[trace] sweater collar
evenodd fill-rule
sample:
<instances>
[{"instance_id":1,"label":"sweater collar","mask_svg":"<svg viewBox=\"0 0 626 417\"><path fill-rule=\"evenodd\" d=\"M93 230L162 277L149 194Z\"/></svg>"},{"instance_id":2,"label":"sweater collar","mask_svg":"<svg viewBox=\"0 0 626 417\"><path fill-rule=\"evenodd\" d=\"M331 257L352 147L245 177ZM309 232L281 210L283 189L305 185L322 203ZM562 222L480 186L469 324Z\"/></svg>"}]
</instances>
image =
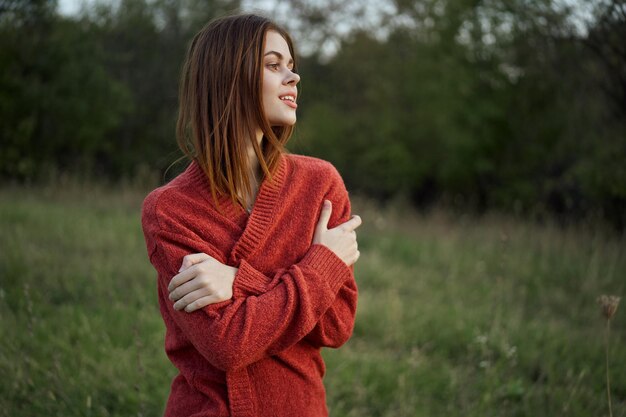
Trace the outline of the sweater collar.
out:
<instances>
[{"instance_id":1,"label":"sweater collar","mask_svg":"<svg viewBox=\"0 0 626 417\"><path fill-rule=\"evenodd\" d=\"M218 201L226 217L231 221L240 225L242 217L248 217L244 230L232 249L229 258L229 264L235 265L252 254L267 233L277 214L279 201L288 173L288 159L283 153L279 160L277 168L271 181L263 179L259 188L252 210L250 214L243 208L232 202L229 195L218 195ZM208 182L204 173L196 161L192 161L186 171L194 186L200 190L204 190L207 199L214 205Z\"/></svg>"},{"instance_id":2,"label":"sweater collar","mask_svg":"<svg viewBox=\"0 0 626 417\"><path fill-rule=\"evenodd\" d=\"M251 212L248 219L245 229L237 242L231 251L229 260L234 264L238 264L240 260L249 257L260 244L276 217L280 198L287 174L287 159L285 155L281 155L276 171L273 176L273 181L264 179L261 184ZM237 206L237 209L247 214L243 208ZM229 200L229 204L234 205L233 203Z\"/></svg>"}]
</instances>

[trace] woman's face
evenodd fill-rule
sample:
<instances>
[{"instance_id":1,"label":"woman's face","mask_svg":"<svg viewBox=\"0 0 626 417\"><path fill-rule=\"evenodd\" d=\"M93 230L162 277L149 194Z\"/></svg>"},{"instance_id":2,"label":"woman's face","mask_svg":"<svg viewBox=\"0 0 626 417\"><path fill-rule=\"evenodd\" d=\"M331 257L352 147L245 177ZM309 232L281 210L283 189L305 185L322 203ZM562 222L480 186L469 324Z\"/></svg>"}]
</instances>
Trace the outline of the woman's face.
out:
<instances>
[{"instance_id":1,"label":"woman's face","mask_svg":"<svg viewBox=\"0 0 626 417\"><path fill-rule=\"evenodd\" d=\"M296 84L300 81L300 76L292 71L293 67L293 60L287 42L278 32L270 30L265 35L264 63L262 89L262 99L266 117L272 126L289 126L296 123L296 109L297 89Z\"/></svg>"}]
</instances>

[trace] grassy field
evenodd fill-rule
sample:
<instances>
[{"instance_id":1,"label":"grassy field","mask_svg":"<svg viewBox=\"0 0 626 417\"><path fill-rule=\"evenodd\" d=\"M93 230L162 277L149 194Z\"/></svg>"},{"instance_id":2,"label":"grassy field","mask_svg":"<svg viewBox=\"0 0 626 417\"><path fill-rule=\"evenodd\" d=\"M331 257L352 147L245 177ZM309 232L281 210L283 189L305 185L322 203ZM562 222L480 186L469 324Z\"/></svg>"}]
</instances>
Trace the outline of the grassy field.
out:
<instances>
[{"instance_id":1,"label":"grassy field","mask_svg":"<svg viewBox=\"0 0 626 417\"><path fill-rule=\"evenodd\" d=\"M562 229L549 224L541 226L493 215L476 219L439 211L424 216L396 208L379 209L364 200L354 200L354 208L365 220L358 236L362 255L355 269L361 295L354 337L342 349L326 351L328 403L332 416L608 416L605 382L604 336L605 324L595 300L599 294L626 295L626 240L591 227ZM127 187L111 192L102 187L74 186L0 190L0 416L160 416L174 371L163 351L163 326L156 302L155 274L147 259L138 216L144 193ZM614 416L626 416L626 305L622 305L611 323L611 379Z\"/></svg>"}]
</instances>

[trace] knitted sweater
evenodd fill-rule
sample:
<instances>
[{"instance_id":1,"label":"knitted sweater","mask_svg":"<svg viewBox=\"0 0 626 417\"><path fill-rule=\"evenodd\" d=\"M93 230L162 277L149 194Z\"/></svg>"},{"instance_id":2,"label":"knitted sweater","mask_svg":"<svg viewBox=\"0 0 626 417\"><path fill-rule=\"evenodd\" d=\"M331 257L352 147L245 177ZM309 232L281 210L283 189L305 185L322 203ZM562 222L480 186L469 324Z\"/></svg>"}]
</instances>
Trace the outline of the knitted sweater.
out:
<instances>
[{"instance_id":1,"label":"knitted sweater","mask_svg":"<svg viewBox=\"0 0 626 417\"><path fill-rule=\"evenodd\" d=\"M250 215L226 196L219 197L222 214L215 207L206 177L196 162L192 162L184 172L167 184L151 192L145 199L142 212L142 224L150 260L158 274L158 295L161 313L166 326L165 351L180 373L173 380L165 413L167 417L189 416L276 417L288 416L309 417L328 416L322 379L326 368L319 351L321 347L338 347L348 340L353 330L357 296L353 270L325 246L311 243L324 198L334 203L329 229L350 218L350 202L341 177L330 163L310 157L288 154L282 156L273 180L263 180ZM174 310L172 301L168 299L168 283L178 272L185 254L204 252L223 263L239 268L234 278L232 299L190 313Z\"/></svg>"}]
</instances>

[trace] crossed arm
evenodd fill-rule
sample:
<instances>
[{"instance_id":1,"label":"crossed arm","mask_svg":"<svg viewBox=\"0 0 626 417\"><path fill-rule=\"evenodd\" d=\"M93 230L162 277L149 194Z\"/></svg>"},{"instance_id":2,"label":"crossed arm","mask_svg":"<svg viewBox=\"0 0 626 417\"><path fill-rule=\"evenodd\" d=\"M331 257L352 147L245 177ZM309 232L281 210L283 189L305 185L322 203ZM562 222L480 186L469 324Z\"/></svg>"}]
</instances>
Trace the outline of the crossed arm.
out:
<instances>
[{"instance_id":1,"label":"crossed arm","mask_svg":"<svg viewBox=\"0 0 626 417\"><path fill-rule=\"evenodd\" d=\"M330 206L322 211L312 246L301 261L291 267L277 271L272 277L267 277L243 261L238 269L223 264L210 255L213 248L190 237L159 230L151 260L159 274L159 291L162 310L176 325L206 359L220 370L231 370L248 365L268 355L276 354L304 338L316 346L337 346L343 343L351 333L356 303L356 288L351 265L359 257L354 229L361 223L358 216L332 230L326 228L330 212ZM194 314L187 314L178 302L194 292L209 298L209 303ZM178 289L189 284L201 286L179 297ZM222 292L215 284L229 281L230 292ZM265 288L254 284L265 280ZM180 259L185 259L179 274Z\"/></svg>"},{"instance_id":2,"label":"crossed arm","mask_svg":"<svg viewBox=\"0 0 626 417\"><path fill-rule=\"evenodd\" d=\"M168 299L174 303L174 309L191 312L209 305L239 297L258 296L270 290L281 281L261 274L244 261L238 269L221 263L206 253L196 253L184 256L179 274L173 277L168 286ZM356 303L357 290L353 275L353 265L359 256L355 230L361 223L360 217L355 216L332 229L328 229L328 224L332 211L331 201L326 201L321 211L312 244L320 244L326 246L350 268L351 278L344 283L340 289L335 301L328 309L312 331L305 338L316 347L339 347L349 338L352 332ZM234 285L235 279L256 283L237 291Z\"/></svg>"},{"instance_id":3,"label":"crossed arm","mask_svg":"<svg viewBox=\"0 0 626 417\"><path fill-rule=\"evenodd\" d=\"M174 309L192 312L207 305L229 300L233 295L233 283L239 269L223 264L211 256L204 253L187 254L184 258L178 274L172 278L168 286L169 299L175 302ZM361 223L360 217L356 216L332 229L328 229L328 224L332 211L332 205L329 200L325 200L315 231L312 244L320 244L326 246L351 268L360 255L357 244L355 230ZM252 291L247 295L257 295L265 289L261 287L258 291ZM265 277L260 281L267 281L269 277Z\"/></svg>"}]
</instances>

